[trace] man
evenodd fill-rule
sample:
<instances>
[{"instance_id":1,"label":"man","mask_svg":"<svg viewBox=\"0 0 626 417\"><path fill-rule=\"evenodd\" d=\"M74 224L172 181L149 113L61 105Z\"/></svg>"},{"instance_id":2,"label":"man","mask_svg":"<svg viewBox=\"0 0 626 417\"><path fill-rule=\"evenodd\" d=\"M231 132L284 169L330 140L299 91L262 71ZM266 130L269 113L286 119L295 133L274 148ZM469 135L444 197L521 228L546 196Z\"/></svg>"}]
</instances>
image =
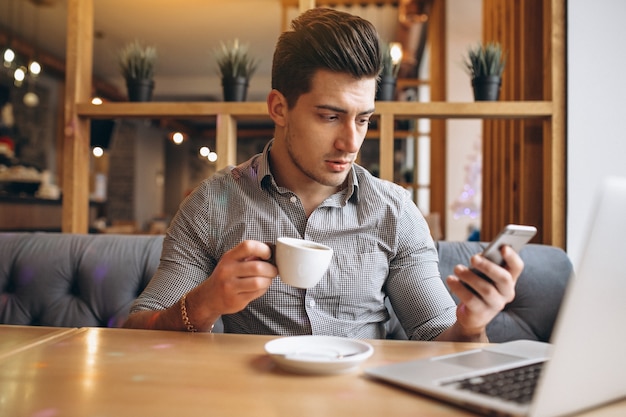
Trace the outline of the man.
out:
<instances>
[{"instance_id":1,"label":"man","mask_svg":"<svg viewBox=\"0 0 626 417\"><path fill-rule=\"evenodd\" d=\"M424 218L403 188L376 178L354 163L374 111L376 83L381 64L378 36L372 24L358 17L322 7L305 12L292 23L294 30L281 34L273 59L272 89L267 98L268 111L275 124L275 136L262 153L237 167L226 169L206 180L183 202L168 231L158 272L133 306L126 327L199 331L209 331L221 316L226 332L291 335L324 334L361 338L385 338L385 324L389 317L384 301L387 296L410 339L429 340L486 341L486 325L514 296L514 285L524 265L518 255L508 247L502 249L506 267L498 266L477 255L471 259L471 267L491 278L492 284L461 265L446 282L461 301L457 308L438 275L437 254ZM268 261L272 256L269 243L282 236L304 238L332 246L335 252L327 274L314 288L306 290L289 287L277 278L278 270Z\"/></svg>"}]
</instances>

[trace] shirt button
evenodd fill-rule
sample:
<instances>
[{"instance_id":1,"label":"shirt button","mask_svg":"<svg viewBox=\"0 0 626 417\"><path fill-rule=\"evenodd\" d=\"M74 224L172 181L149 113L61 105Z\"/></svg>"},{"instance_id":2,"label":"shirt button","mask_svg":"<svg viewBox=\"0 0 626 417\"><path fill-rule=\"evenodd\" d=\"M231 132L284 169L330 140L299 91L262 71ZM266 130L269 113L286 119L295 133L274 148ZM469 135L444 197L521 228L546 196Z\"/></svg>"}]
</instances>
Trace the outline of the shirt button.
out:
<instances>
[{"instance_id":1,"label":"shirt button","mask_svg":"<svg viewBox=\"0 0 626 417\"><path fill-rule=\"evenodd\" d=\"M316 303L315 300L310 300L309 302L309 306L311 307L315 307Z\"/></svg>"},{"instance_id":2,"label":"shirt button","mask_svg":"<svg viewBox=\"0 0 626 417\"><path fill-rule=\"evenodd\" d=\"M292 196L290 199L290 200L292 203L296 203L298 200L296 196Z\"/></svg>"}]
</instances>

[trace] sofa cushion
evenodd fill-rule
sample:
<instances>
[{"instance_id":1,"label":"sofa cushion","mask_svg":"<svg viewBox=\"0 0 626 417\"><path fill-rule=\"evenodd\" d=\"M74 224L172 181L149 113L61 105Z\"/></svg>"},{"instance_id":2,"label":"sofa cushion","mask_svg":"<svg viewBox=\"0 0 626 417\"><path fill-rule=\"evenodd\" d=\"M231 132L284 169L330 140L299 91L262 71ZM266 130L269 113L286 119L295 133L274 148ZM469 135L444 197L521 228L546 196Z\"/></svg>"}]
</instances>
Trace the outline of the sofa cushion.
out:
<instances>
[{"instance_id":1,"label":"sofa cushion","mask_svg":"<svg viewBox=\"0 0 626 417\"><path fill-rule=\"evenodd\" d=\"M489 339L493 342L499 342L523 338L535 340L549 341L566 286L573 272L573 268L570 259L562 249L546 245L534 244L528 244L520 252L520 256L524 262L525 267L516 285L516 297L489 325L487 329ZM473 254L481 252L488 243L476 242L455 242L439 241L438 246L440 262L439 268L443 281L449 275L453 273L454 266L458 263L468 264L470 258Z\"/></svg>"},{"instance_id":2,"label":"sofa cushion","mask_svg":"<svg viewBox=\"0 0 626 417\"><path fill-rule=\"evenodd\" d=\"M158 266L163 236L67 235L50 233L20 234L2 233L0 237L1 262L0 267L0 323L75 327L86 326L119 327L127 316L130 305L147 284Z\"/></svg>"}]
</instances>

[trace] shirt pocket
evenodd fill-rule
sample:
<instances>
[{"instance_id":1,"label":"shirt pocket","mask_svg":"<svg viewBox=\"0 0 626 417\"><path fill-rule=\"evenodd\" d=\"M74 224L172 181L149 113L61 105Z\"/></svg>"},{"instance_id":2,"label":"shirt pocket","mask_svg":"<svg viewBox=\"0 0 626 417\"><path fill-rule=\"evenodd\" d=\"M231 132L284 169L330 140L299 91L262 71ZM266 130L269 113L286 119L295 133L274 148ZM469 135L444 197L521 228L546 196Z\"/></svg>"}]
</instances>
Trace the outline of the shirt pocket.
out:
<instances>
[{"instance_id":1,"label":"shirt pocket","mask_svg":"<svg viewBox=\"0 0 626 417\"><path fill-rule=\"evenodd\" d=\"M331 280L331 293L338 296L337 318L359 321L371 319L371 314L380 315L384 310L384 298L383 287L389 271L388 260L385 254L381 250L363 253L347 253L339 254L333 258L334 266L338 272Z\"/></svg>"}]
</instances>

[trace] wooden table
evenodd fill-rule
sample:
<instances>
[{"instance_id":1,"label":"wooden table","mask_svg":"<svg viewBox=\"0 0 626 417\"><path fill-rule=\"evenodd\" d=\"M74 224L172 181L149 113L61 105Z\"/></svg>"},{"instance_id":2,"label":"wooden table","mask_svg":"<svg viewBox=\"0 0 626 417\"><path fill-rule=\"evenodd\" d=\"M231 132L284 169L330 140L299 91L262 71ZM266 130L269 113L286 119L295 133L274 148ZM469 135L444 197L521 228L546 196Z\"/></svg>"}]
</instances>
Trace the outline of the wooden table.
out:
<instances>
[{"instance_id":1,"label":"wooden table","mask_svg":"<svg viewBox=\"0 0 626 417\"><path fill-rule=\"evenodd\" d=\"M4 326L0 325L0 361L6 356L11 355L35 345L51 341L75 331L78 329L32 326Z\"/></svg>"},{"instance_id":2,"label":"wooden table","mask_svg":"<svg viewBox=\"0 0 626 417\"><path fill-rule=\"evenodd\" d=\"M0 357L0 415L5 416L121 417L128 416L315 416L469 416L473 414L431 399L385 384L368 379L359 370L348 374L318 376L293 374L280 370L264 352L264 344L275 337L220 334L197 334L174 332L95 328L81 328L48 338L44 331L39 342ZM456 343L389 341L371 341L375 354L364 363L363 367L468 349L477 345ZM626 400L594 412L588 415L626 416ZM28 343L28 331L16 328L13 346L21 340ZM6 326L0 326L0 334L5 335Z\"/></svg>"}]
</instances>

